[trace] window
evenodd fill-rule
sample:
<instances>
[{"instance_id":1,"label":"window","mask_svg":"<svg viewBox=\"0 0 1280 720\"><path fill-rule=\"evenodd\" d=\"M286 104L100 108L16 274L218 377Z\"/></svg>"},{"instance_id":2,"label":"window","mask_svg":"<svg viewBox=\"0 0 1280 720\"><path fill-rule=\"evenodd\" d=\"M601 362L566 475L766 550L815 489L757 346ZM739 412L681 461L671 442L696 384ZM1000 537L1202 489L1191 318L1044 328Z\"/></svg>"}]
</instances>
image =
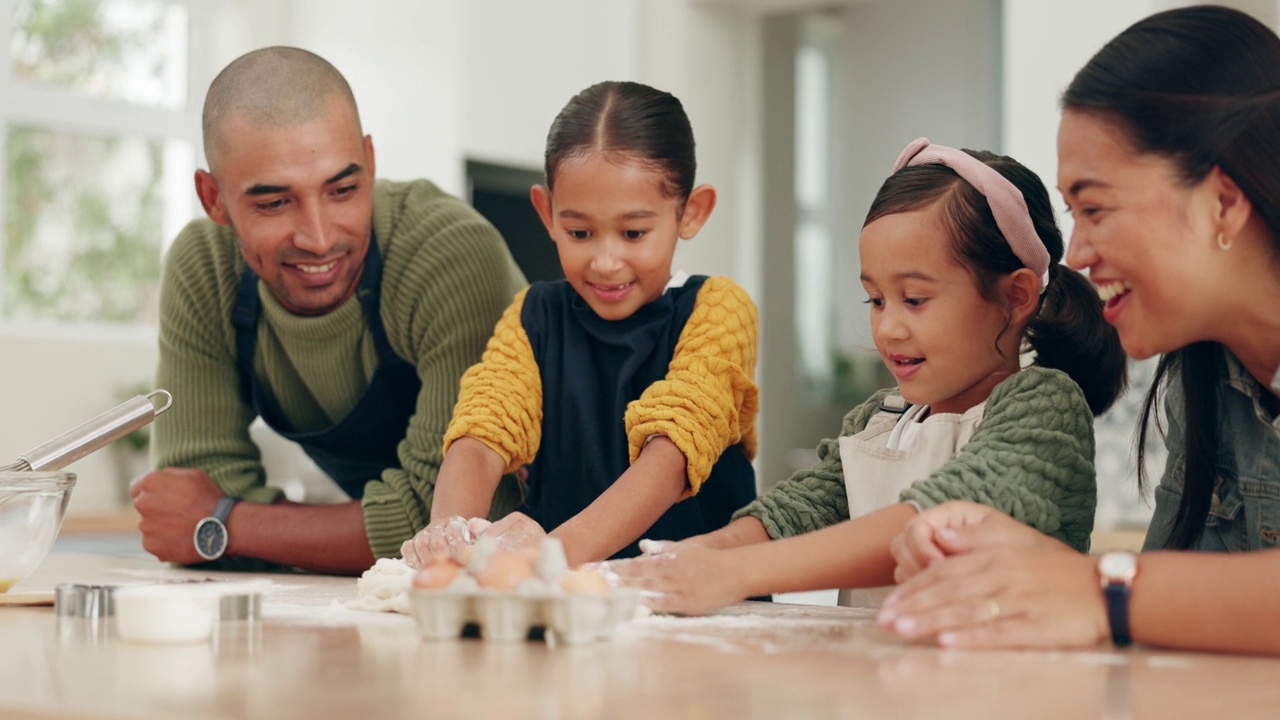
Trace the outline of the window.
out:
<instances>
[{"instance_id":1,"label":"window","mask_svg":"<svg viewBox=\"0 0 1280 720\"><path fill-rule=\"evenodd\" d=\"M795 231L795 329L797 336L797 364L807 399L813 402L826 402L833 391L834 325L834 200L832 191L833 169L829 162L833 149L832 116L832 69L839 26L821 12L801 17L795 68L795 196L797 219Z\"/></svg>"},{"instance_id":2,"label":"window","mask_svg":"<svg viewBox=\"0 0 1280 720\"><path fill-rule=\"evenodd\" d=\"M154 325L162 253L166 245L199 209L191 187L199 139L199 100L192 100L194 46L201 46L191 28L206 26L198 0L0 0L0 37L8 38L8 52L0 70L0 129L5 141L0 147L2 253L0 257L0 323Z\"/></svg>"}]
</instances>

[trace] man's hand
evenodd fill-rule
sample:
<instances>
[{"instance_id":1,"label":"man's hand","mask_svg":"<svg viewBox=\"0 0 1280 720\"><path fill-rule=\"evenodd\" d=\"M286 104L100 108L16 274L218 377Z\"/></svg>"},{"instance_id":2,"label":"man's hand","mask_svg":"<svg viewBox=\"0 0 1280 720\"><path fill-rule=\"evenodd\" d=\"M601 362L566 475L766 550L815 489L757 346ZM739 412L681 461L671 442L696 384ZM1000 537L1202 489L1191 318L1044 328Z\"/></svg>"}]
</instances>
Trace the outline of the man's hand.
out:
<instances>
[{"instance_id":1,"label":"man's hand","mask_svg":"<svg viewBox=\"0 0 1280 720\"><path fill-rule=\"evenodd\" d=\"M204 561L196 551L194 540L195 527L200 520L211 515L217 502L224 494L204 471L191 468L169 467L146 474L130 483L129 493L141 518L139 528L143 536L143 548L163 561L190 565Z\"/></svg>"}]
</instances>

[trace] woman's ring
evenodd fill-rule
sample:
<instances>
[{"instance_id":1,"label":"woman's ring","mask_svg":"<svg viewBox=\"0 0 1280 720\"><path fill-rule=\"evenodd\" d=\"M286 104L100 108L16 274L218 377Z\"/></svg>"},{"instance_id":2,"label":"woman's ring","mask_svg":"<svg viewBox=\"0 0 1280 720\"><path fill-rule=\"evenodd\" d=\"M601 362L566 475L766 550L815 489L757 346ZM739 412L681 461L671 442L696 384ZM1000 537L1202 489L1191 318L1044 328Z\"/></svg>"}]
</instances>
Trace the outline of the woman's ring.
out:
<instances>
[{"instance_id":1,"label":"woman's ring","mask_svg":"<svg viewBox=\"0 0 1280 720\"><path fill-rule=\"evenodd\" d=\"M993 598L988 600L991 621L995 621L998 620L1001 614L1001 609L997 601Z\"/></svg>"}]
</instances>

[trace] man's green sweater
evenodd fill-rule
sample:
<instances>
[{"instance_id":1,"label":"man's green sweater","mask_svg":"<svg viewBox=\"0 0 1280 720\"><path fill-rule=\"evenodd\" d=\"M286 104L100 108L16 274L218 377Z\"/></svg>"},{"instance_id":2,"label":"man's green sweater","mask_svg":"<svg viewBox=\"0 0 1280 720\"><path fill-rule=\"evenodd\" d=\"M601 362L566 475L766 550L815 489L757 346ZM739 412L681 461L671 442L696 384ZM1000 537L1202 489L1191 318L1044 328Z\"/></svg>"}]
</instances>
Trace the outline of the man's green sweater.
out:
<instances>
[{"instance_id":1,"label":"man's green sweater","mask_svg":"<svg viewBox=\"0 0 1280 720\"><path fill-rule=\"evenodd\" d=\"M1094 454L1093 416L1078 385L1060 371L1031 366L996 385L989 397L982 419L969 442L939 470L914 482L899 498L925 508L951 500L966 500L992 506L1080 551L1088 551L1097 500ZM818 464L793 475L735 514L735 518L750 515L761 520L772 539L808 533L850 518L838 439L827 439L818 446ZM896 389L883 389L845 416L841 436L850 436L862 431L885 397Z\"/></svg>"},{"instance_id":2,"label":"man's green sweater","mask_svg":"<svg viewBox=\"0 0 1280 720\"><path fill-rule=\"evenodd\" d=\"M373 226L385 264L381 285L381 317L393 352L416 367L423 389L398 451L401 467L389 468L365 485L362 503L368 540L376 557L397 556L402 542L426 525L442 450L442 438L450 420L462 373L479 358L498 318L524 283L500 234L472 208L426 181L400 183L379 181L374 188ZM281 490L267 486L259 452L248 431L257 413L243 400L236 364L236 340L230 316L245 263L232 230L204 218L188 224L167 254L160 301L158 386L172 391L175 405L155 421L156 464L204 469L225 493L268 504L280 499ZM358 298L353 296L337 309L322 316L296 316L281 306L265 285L258 283L262 307L258 323L255 373L295 431L324 430L347 414L367 388L379 362ZM495 510L507 511L519 502L508 485L495 501Z\"/></svg>"}]
</instances>

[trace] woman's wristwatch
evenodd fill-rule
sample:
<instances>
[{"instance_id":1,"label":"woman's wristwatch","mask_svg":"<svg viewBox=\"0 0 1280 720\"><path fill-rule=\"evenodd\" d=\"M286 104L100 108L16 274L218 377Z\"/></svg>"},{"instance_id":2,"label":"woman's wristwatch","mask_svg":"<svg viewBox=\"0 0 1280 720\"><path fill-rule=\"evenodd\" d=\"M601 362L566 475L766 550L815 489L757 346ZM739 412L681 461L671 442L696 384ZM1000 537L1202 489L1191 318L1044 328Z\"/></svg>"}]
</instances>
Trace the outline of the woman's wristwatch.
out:
<instances>
[{"instance_id":1,"label":"woman's wristwatch","mask_svg":"<svg viewBox=\"0 0 1280 720\"><path fill-rule=\"evenodd\" d=\"M1098 561L1098 571L1105 600L1108 619L1113 643L1118 647L1125 647L1132 643L1129 626L1130 589L1137 572L1137 554L1127 551L1114 551L1103 554Z\"/></svg>"}]
</instances>

